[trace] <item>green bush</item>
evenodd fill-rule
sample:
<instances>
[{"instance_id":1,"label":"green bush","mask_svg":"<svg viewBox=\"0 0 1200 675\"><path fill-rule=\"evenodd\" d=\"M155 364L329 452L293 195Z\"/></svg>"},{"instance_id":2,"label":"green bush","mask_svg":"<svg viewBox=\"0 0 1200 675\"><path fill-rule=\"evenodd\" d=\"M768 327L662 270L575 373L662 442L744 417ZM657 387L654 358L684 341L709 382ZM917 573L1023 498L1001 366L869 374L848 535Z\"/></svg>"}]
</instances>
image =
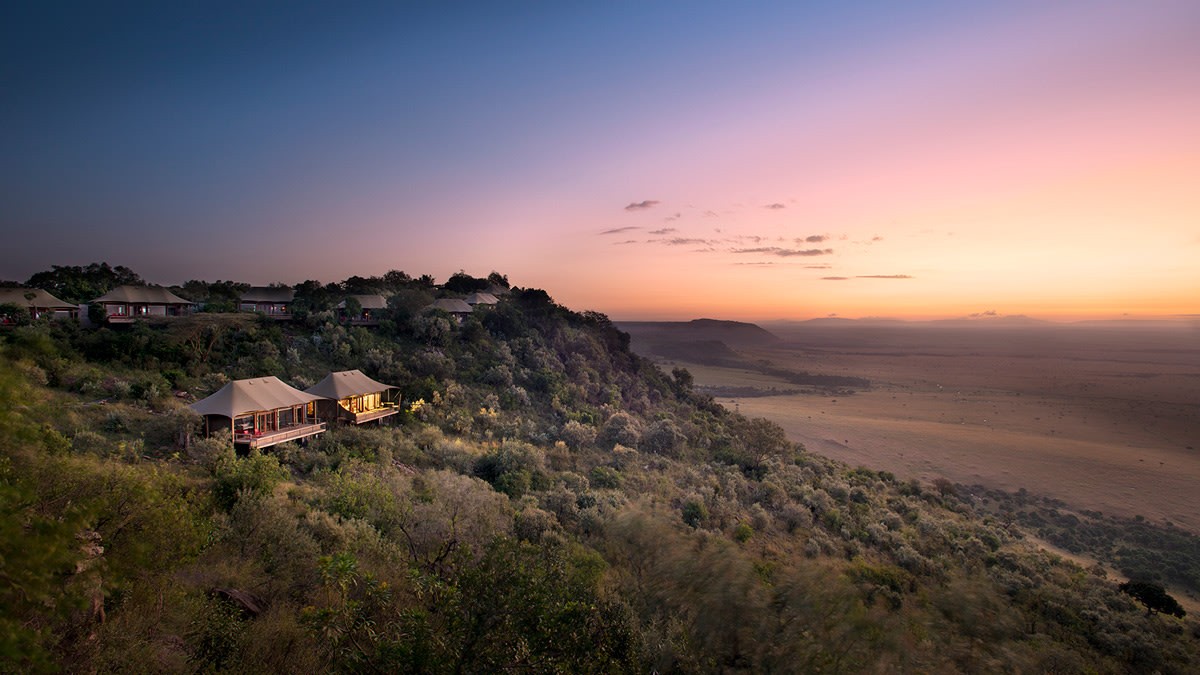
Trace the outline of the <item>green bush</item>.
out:
<instances>
[{"instance_id":1,"label":"green bush","mask_svg":"<svg viewBox=\"0 0 1200 675\"><path fill-rule=\"evenodd\" d=\"M214 469L213 497L218 506L226 510L230 510L238 500L244 497L260 497L270 494L278 484L287 477L286 470L282 469L274 456L263 454L254 448L246 457L223 456L218 460Z\"/></svg>"},{"instance_id":2,"label":"green bush","mask_svg":"<svg viewBox=\"0 0 1200 675\"><path fill-rule=\"evenodd\" d=\"M591 485L598 488L611 489L617 489L621 487L622 481L622 477L620 473L611 467L601 466L597 466L592 469L588 475Z\"/></svg>"}]
</instances>

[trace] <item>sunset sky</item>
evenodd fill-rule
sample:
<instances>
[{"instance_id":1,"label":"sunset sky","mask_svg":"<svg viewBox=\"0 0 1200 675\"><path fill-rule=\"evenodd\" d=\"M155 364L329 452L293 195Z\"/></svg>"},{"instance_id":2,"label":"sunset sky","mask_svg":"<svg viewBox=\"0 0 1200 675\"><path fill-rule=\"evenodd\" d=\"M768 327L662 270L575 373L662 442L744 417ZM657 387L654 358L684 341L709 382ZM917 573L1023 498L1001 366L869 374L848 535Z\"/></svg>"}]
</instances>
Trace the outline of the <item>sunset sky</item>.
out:
<instances>
[{"instance_id":1,"label":"sunset sky","mask_svg":"<svg viewBox=\"0 0 1200 675\"><path fill-rule=\"evenodd\" d=\"M953 317L988 311L1060 319L1199 314L1200 302L1200 1L762 3L758 2L428 2L424 3L62 2L5 2L0 21L0 278L21 281L53 264L122 263L157 284L229 278L254 283L338 280L394 270L433 275L506 273L515 285L544 288L569 308L600 310L617 319L799 319L827 316Z\"/></svg>"}]
</instances>

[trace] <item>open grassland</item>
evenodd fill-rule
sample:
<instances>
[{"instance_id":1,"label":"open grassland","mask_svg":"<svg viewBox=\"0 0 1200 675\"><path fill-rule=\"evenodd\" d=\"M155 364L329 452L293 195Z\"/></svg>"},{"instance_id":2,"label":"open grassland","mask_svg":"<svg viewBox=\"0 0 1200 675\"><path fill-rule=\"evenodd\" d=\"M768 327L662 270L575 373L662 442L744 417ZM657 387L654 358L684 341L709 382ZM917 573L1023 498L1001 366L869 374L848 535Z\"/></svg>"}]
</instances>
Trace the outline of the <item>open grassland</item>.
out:
<instances>
[{"instance_id":1,"label":"open grassland","mask_svg":"<svg viewBox=\"0 0 1200 675\"><path fill-rule=\"evenodd\" d=\"M771 330L785 339L778 348L741 350L749 361L767 360L784 369L869 378L873 387L850 395L798 394L717 399L747 415L771 418L813 451L841 460L928 481L943 477L955 482L1051 496L1076 507L1126 517L1139 516L1200 532L1200 501L1194 497L1200 470L1200 336L1188 328L1147 330L1035 327L988 330L917 327L812 327ZM699 386L787 388L787 383L748 370L740 380L736 369L687 365Z\"/></svg>"}]
</instances>

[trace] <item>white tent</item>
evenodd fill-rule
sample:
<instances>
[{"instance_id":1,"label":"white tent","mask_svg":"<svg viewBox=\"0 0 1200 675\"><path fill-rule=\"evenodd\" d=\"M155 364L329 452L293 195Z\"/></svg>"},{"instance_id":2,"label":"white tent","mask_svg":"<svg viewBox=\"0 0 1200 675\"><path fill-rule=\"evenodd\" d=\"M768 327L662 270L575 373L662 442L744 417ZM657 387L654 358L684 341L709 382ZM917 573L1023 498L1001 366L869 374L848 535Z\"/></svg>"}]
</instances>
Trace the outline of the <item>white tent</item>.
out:
<instances>
[{"instance_id":1,"label":"white tent","mask_svg":"<svg viewBox=\"0 0 1200 675\"><path fill-rule=\"evenodd\" d=\"M352 396L383 392L396 387L375 381L358 370L351 370L347 371L332 372L321 381L306 390L306 393L329 399L342 399Z\"/></svg>"},{"instance_id":2,"label":"white tent","mask_svg":"<svg viewBox=\"0 0 1200 675\"><path fill-rule=\"evenodd\" d=\"M439 309L447 312L451 314L471 314L473 310L471 306L464 301L460 299L443 298L435 301L425 309Z\"/></svg>"},{"instance_id":3,"label":"white tent","mask_svg":"<svg viewBox=\"0 0 1200 675\"><path fill-rule=\"evenodd\" d=\"M499 299L491 293L483 292L477 292L469 295L465 298L465 302L470 305L473 306L481 304L486 305L494 305L498 303Z\"/></svg>"},{"instance_id":4,"label":"white tent","mask_svg":"<svg viewBox=\"0 0 1200 675\"><path fill-rule=\"evenodd\" d=\"M189 406L190 409L201 415L217 415L232 418L256 412L288 408L320 399L322 397L293 388L275 376L232 381L213 394Z\"/></svg>"}]
</instances>

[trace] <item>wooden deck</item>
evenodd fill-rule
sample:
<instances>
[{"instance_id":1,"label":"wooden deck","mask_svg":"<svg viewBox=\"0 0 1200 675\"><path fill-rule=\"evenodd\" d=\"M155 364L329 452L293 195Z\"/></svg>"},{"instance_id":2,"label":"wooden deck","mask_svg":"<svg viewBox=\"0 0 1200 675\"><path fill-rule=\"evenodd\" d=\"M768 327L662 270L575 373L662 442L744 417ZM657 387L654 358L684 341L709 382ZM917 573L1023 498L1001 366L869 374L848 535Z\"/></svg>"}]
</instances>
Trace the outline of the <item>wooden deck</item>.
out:
<instances>
[{"instance_id":1,"label":"wooden deck","mask_svg":"<svg viewBox=\"0 0 1200 675\"><path fill-rule=\"evenodd\" d=\"M235 444L261 449L285 442L315 436L325 431L326 426L323 422L319 423L295 425L271 432L264 432L258 435L246 434L237 434L234 438Z\"/></svg>"},{"instance_id":2,"label":"wooden deck","mask_svg":"<svg viewBox=\"0 0 1200 675\"><path fill-rule=\"evenodd\" d=\"M399 412L398 407L385 407L373 410L357 413L353 413L354 418L353 421L354 424L359 424L384 418L395 414Z\"/></svg>"}]
</instances>

